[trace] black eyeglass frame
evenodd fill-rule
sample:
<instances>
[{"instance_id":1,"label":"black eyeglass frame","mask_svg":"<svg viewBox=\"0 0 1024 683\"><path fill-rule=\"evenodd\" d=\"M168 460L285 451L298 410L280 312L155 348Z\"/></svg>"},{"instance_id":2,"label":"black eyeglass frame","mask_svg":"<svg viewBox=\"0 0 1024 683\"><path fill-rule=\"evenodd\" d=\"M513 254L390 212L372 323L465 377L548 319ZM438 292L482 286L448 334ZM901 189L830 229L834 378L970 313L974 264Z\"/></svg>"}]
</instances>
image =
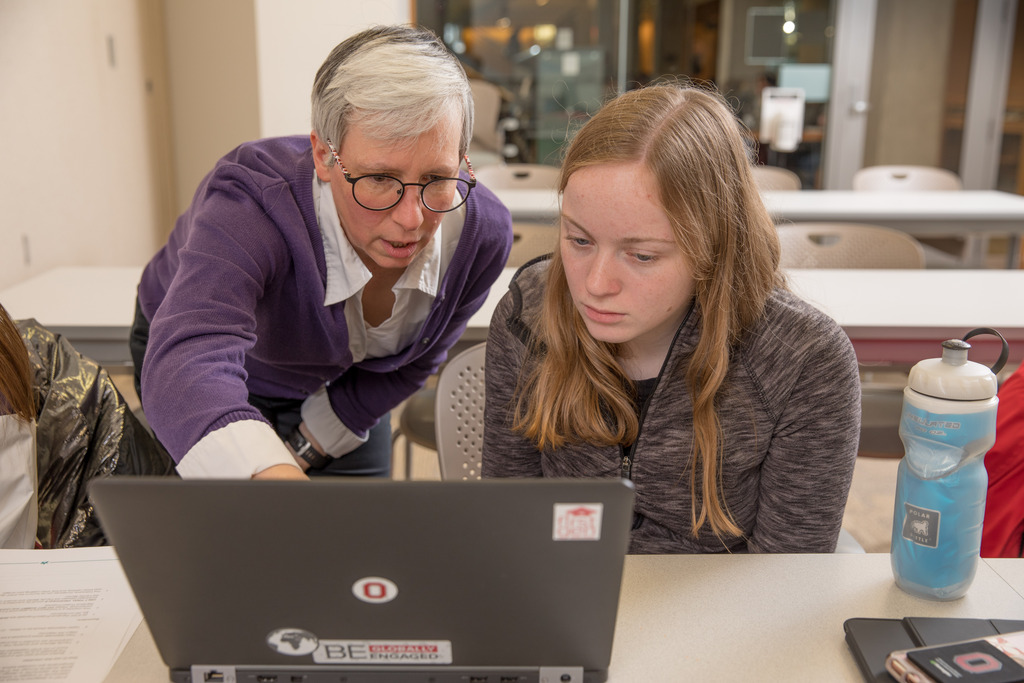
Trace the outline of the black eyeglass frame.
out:
<instances>
[{"instance_id":1,"label":"black eyeglass frame","mask_svg":"<svg viewBox=\"0 0 1024 683\"><path fill-rule=\"evenodd\" d=\"M468 181L462 178L439 178L423 183L407 183L386 174L374 173L356 177L352 177L342 161L335 147L330 139L325 139L331 154L340 167L345 178L352 185L352 195L355 202L365 209L373 211L387 211L398 205L405 196L405 188L411 186L420 187L420 201L426 209L434 213L445 213L456 210L465 204L477 182L471 163L467 154L463 155L470 177ZM387 178L399 184L401 188L396 200L391 205L381 208L369 207L362 203L355 194L355 185L358 180L369 178ZM423 194L426 187L431 184L445 181L456 181L466 183L468 187L466 194L460 203L447 209L441 210L434 209L427 205Z\"/></svg>"}]
</instances>

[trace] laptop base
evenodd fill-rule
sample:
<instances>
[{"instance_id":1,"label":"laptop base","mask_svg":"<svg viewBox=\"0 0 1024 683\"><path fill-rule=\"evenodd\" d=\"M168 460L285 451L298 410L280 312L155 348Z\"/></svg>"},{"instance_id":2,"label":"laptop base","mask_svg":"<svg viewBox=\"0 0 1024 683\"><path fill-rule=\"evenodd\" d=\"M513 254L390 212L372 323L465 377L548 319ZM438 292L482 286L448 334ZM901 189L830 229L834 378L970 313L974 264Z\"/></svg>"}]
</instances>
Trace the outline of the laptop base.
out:
<instances>
[{"instance_id":1,"label":"laptop base","mask_svg":"<svg viewBox=\"0 0 1024 683\"><path fill-rule=\"evenodd\" d=\"M174 669L170 671L170 680L176 683L377 683L398 680L408 683L604 683L607 679L607 671L585 671L580 667L544 667L536 668L514 667L470 667L446 666L430 671L400 667L381 666L372 670L346 670L337 668L299 667L279 668L263 666L207 666L198 665L187 669Z\"/></svg>"}]
</instances>

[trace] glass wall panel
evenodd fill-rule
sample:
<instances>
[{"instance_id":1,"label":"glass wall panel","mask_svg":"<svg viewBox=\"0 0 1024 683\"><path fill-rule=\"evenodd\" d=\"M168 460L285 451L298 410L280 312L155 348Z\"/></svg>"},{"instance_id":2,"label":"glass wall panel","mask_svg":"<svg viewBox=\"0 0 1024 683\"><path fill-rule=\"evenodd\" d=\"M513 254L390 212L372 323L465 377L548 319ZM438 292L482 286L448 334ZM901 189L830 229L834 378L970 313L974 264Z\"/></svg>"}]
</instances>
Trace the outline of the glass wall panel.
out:
<instances>
[{"instance_id":1,"label":"glass wall panel","mask_svg":"<svg viewBox=\"0 0 1024 683\"><path fill-rule=\"evenodd\" d=\"M437 32L464 63L471 78L480 78L500 87L502 95L501 115L506 121L506 160L558 165L560 148L575 125L593 113L615 89L618 60L618 0L417 0L415 21Z\"/></svg>"},{"instance_id":2,"label":"glass wall panel","mask_svg":"<svg viewBox=\"0 0 1024 683\"><path fill-rule=\"evenodd\" d=\"M665 76L690 78L715 84L733 101L739 117L750 127L752 142L759 136L762 88L779 85L806 88L806 109L798 147L782 152L764 146L759 160L791 168L800 174L806 187L817 186L824 121L828 103L833 31L833 0L417 0L415 21L436 31L462 60L470 74L501 87L503 117L507 120L505 160L558 165L561 147L578 124L587 118L612 94Z\"/></svg>"},{"instance_id":3,"label":"glass wall panel","mask_svg":"<svg viewBox=\"0 0 1024 683\"><path fill-rule=\"evenodd\" d=\"M714 81L736 104L738 115L750 130L752 139L760 141L758 153L760 163L788 168L800 176L804 189L820 187L820 170L826 120L830 97L834 31L834 3L830 0L734 0L721 3ZM779 98L790 98L795 89L803 102L795 122L800 131L794 144L783 145L773 131L779 126L775 116L761 108L764 102L771 104Z\"/></svg>"}]
</instances>

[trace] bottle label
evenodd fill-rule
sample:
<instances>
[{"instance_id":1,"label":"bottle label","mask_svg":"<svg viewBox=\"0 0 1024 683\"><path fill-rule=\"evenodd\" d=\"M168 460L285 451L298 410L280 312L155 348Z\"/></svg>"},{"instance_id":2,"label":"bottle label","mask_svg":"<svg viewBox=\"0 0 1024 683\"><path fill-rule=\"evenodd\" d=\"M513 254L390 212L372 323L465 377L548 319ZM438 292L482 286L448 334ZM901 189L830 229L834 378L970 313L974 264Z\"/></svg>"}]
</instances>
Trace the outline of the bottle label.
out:
<instances>
[{"instance_id":1,"label":"bottle label","mask_svg":"<svg viewBox=\"0 0 1024 683\"><path fill-rule=\"evenodd\" d=\"M972 413L934 413L905 402L900 428L901 434L949 444L958 447L967 448L972 451L986 451L994 439L996 409Z\"/></svg>"},{"instance_id":2,"label":"bottle label","mask_svg":"<svg viewBox=\"0 0 1024 683\"><path fill-rule=\"evenodd\" d=\"M902 530L903 538L919 545L934 548L938 547L939 529L942 515L940 511L920 507L904 502L905 514Z\"/></svg>"}]
</instances>

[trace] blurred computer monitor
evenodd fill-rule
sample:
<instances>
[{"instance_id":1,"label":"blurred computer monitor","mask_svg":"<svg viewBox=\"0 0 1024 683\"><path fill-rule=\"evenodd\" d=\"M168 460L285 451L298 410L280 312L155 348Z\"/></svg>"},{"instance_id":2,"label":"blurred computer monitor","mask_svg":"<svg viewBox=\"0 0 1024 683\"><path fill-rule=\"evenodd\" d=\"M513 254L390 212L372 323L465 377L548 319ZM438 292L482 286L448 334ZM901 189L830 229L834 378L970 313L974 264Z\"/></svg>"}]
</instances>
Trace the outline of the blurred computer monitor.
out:
<instances>
[{"instance_id":1,"label":"blurred computer monitor","mask_svg":"<svg viewBox=\"0 0 1024 683\"><path fill-rule=\"evenodd\" d=\"M798 88L803 89L806 103L821 103L829 101L831 68L830 64L801 64L787 63L778 65L778 87L783 88Z\"/></svg>"}]
</instances>

